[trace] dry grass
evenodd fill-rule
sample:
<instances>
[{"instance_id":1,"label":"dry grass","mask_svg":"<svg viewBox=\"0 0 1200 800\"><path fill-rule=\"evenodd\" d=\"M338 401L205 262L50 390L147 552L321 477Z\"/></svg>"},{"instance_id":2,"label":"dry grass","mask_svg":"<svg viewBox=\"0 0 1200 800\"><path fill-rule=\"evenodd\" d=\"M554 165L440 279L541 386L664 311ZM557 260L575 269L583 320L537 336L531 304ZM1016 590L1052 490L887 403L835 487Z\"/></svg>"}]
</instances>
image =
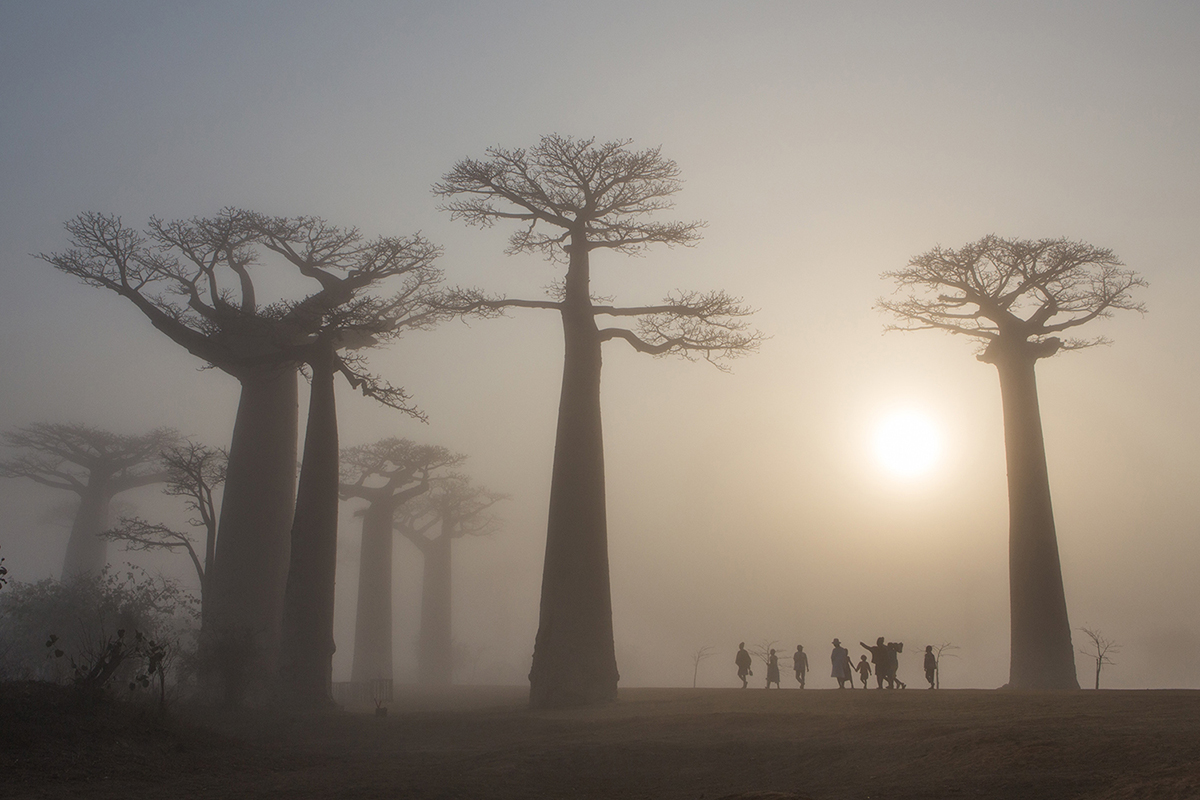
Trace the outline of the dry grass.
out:
<instances>
[{"instance_id":1,"label":"dry grass","mask_svg":"<svg viewBox=\"0 0 1200 800\"><path fill-rule=\"evenodd\" d=\"M126 706L80 709L55 690L27 686L23 691L9 686L0 698L0 796L32 797L561 798L854 798L1200 798L1200 691L1116 691L1034 694L994 691L906 691L625 689L615 706L536 713L525 708L525 691L509 688L463 688L430 694L406 691L392 703L387 719L363 712L309 715L256 712L225 714L203 709L178 710L165 727L144 711Z\"/></svg>"}]
</instances>

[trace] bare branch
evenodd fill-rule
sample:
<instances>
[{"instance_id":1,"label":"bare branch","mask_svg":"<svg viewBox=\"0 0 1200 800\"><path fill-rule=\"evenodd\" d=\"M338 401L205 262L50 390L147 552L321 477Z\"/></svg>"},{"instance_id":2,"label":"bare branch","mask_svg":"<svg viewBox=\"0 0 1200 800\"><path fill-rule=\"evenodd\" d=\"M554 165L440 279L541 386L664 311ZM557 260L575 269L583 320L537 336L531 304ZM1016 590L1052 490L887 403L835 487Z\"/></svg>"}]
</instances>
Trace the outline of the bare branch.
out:
<instances>
[{"instance_id":1,"label":"bare branch","mask_svg":"<svg viewBox=\"0 0 1200 800\"><path fill-rule=\"evenodd\" d=\"M439 308L447 313L465 317L472 316L491 318L504 315L505 310L512 308L523 308L549 310L561 310L561 302L550 300L528 300L494 297L490 297L479 289L456 287L443 293L430 302L437 304Z\"/></svg>"},{"instance_id":2,"label":"bare branch","mask_svg":"<svg viewBox=\"0 0 1200 800\"><path fill-rule=\"evenodd\" d=\"M353 388L361 392L362 396L372 398L384 405L402 412L422 422L427 422L427 415L412 403L411 395L401 387L396 387L369 372L362 357L357 353L340 354L337 359L337 369L346 379Z\"/></svg>"},{"instance_id":3,"label":"bare branch","mask_svg":"<svg viewBox=\"0 0 1200 800\"><path fill-rule=\"evenodd\" d=\"M631 308L595 307L595 313L613 316L638 316L636 332L620 328L607 328L599 331L601 340L622 339L639 351L656 356L677 355L690 360L702 358L723 371L729 370L725 362L757 351L765 337L744 319L756 312L740 299L719 291L704 294L695 292L676 292L657 305Z\"/></svg>"},{"instance_id":4,"label":"bare branch","mask_svg":"<svg viewBox=\"0 0 1200 800\"><path fill-rule=\"evenodd\" d=\"M171 551L182 548L188 553L199 578L202 587L205 582L205 566L198 554L190 536L162 524L150 523L139 517L122 517L116 526L101 533L102 538L123 544L126 550L145 551L159 549Z\"/></svg>"}]
</instances>

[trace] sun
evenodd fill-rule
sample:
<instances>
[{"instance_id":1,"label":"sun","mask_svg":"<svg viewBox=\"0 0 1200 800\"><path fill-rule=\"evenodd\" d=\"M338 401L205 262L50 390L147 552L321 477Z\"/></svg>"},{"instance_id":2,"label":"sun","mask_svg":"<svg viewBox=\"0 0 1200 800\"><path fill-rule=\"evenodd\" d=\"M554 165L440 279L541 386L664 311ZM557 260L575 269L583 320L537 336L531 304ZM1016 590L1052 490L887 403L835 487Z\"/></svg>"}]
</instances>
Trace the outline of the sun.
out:
<instances>
[{"instance_id":1,"label":"sun","mask_svg":"<svg viewBox=\"0 0 1200 800\"><path fill-rule=\"evenodd\" d=\"M901 410L889 413L877 424L874 435L874 450L877 461L888 472L901 478L914 478L929 472L937 463L941 454L941 438L938 428L927 415L915 410Z\"/></svg>"}]
</instances>

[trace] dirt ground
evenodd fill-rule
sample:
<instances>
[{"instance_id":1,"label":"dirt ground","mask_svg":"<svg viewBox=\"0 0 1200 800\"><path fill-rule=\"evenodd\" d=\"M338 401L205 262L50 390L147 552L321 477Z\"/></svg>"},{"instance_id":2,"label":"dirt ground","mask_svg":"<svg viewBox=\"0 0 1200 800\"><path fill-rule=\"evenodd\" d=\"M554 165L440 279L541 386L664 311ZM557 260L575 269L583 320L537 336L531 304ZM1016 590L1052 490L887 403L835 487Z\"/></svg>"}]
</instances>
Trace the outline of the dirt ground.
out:
<instances>
[{"instance_id":1,"label":"dirt ground","mask_svg":"<svg viewBox=\"0 0 1200 800\"><path fill-rule=\"evenodd\" d=\"M1089 691L1041 694L1002 691L622 689L619 703L599 708L536 712L527 709L524 689L463 687L430 694L403 689L382 719L367 709L308 715L176 708L164 724L142 707L79 708L60 690L37 685L8 686L0 695L0 797L329 798L784 798L1200 798L1200 691Z\"/></svg>"}]
</instances>

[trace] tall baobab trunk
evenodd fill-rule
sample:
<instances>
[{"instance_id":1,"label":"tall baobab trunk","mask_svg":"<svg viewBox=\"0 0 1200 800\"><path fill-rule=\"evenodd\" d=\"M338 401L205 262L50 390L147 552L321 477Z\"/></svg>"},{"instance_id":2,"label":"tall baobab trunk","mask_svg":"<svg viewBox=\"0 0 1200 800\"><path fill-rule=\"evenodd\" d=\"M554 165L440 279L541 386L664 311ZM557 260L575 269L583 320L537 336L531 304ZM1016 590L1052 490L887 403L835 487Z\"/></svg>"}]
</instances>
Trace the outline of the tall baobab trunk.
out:
<instances>
[{"instance_id":1,"label":"tall baobab trunk","mask_svg":"<svg viewBox=\"0 0 1200 800\"><path fill-rule=\"evenodd\" d=\"M109 511L113 495L103 482L94 478L92 483L100 485L88 485L80 495L79 507L74 520L64 559L61 577L63 581L86 575L99 575L107 565L107 542L99 536L108 523Z\"/></svg>"},{"instance_id":2,"label":"tall baobab trunk","mask_svg":"<svg viewBox=\"0 0 1200 800\"><path fill-rule=\"evenodd\" d=\"M210 574L206 578L205 639L215 652L226 702L238 704L244 691L247 673L271 674L276 670L289 551L289 535L295 506L298 411L297 369L290 366L241 377L242 389L230 449L217 538Z\"/></svg>"},{"instance_id":3,"label":"tall baobab trunk","mask_svg":"<svg viewBox=\"0 0 1200 800\"><path fill-rule=\"evenodd\" d=\"M339 463L338 434L334 392L335 354L331 345L317 347L310 363L312 374L311 396L295 515L292 529L290 563L286 584L281 652L280 675L287 700L316 707L331 703L330 686L335 645L333 637L334 588L336 567Z\"/></svg>"},{"instance_id":4,"label":"tall baobab trunk","mask_svg":"<svg viewBox=\"0 0 1200 800\"><path fill-rule=\"evenodd\" d=\"M1010 565L1011 642L1010 687L1021 689L1079 689L1055 529L1035 375L1036 359L1053 353L1058 347L1057 339L1039 345L1023 342L1005 345L996 339L981 359L997 366L1002 396L1009 495L1010 531L1009 549Z\"/></svg>"},{"instance_id":5,"label":"tall baobab trunk","mask_svg":"<svg viewBox=\"0 0 1200 800\"><path fill-rule=\"evenodd\" d=\"M606 702L616 700L618 678L613 637L606 522L604 466L600 399L601 345L590 303L587 244L579 237L573 238L562 310L565 343L564 368L554 458L539 623L530 675L532 706L552 707Z\"/></svg>"},{"instance_id":6,"label":"tall baobab trunk","mask_svg":"<svg viewBox=\"0 0 1200 800\"><path fill-rule=\"evenodd\" d=\"M424 559L421 617L418 658L419 682L429 685L448 685L452 683L453 658L452 641L451 597L452 580L451 573L451 537L444 521L443 531L437 538L428 540L421 547Z\"/></svg>"},{"instance_id":7,"label":"tall baobab trunk","mask_svg":"<svg viewBox=\"0 0 1200 800\"><path fill-rule=\"evenodd\" d=\"M392 579L393 523L394 506L386 500L370 504L364 512L354 644L351 678L355 682L393 678L392 615Z\"/></svg>"}]
</instances>

